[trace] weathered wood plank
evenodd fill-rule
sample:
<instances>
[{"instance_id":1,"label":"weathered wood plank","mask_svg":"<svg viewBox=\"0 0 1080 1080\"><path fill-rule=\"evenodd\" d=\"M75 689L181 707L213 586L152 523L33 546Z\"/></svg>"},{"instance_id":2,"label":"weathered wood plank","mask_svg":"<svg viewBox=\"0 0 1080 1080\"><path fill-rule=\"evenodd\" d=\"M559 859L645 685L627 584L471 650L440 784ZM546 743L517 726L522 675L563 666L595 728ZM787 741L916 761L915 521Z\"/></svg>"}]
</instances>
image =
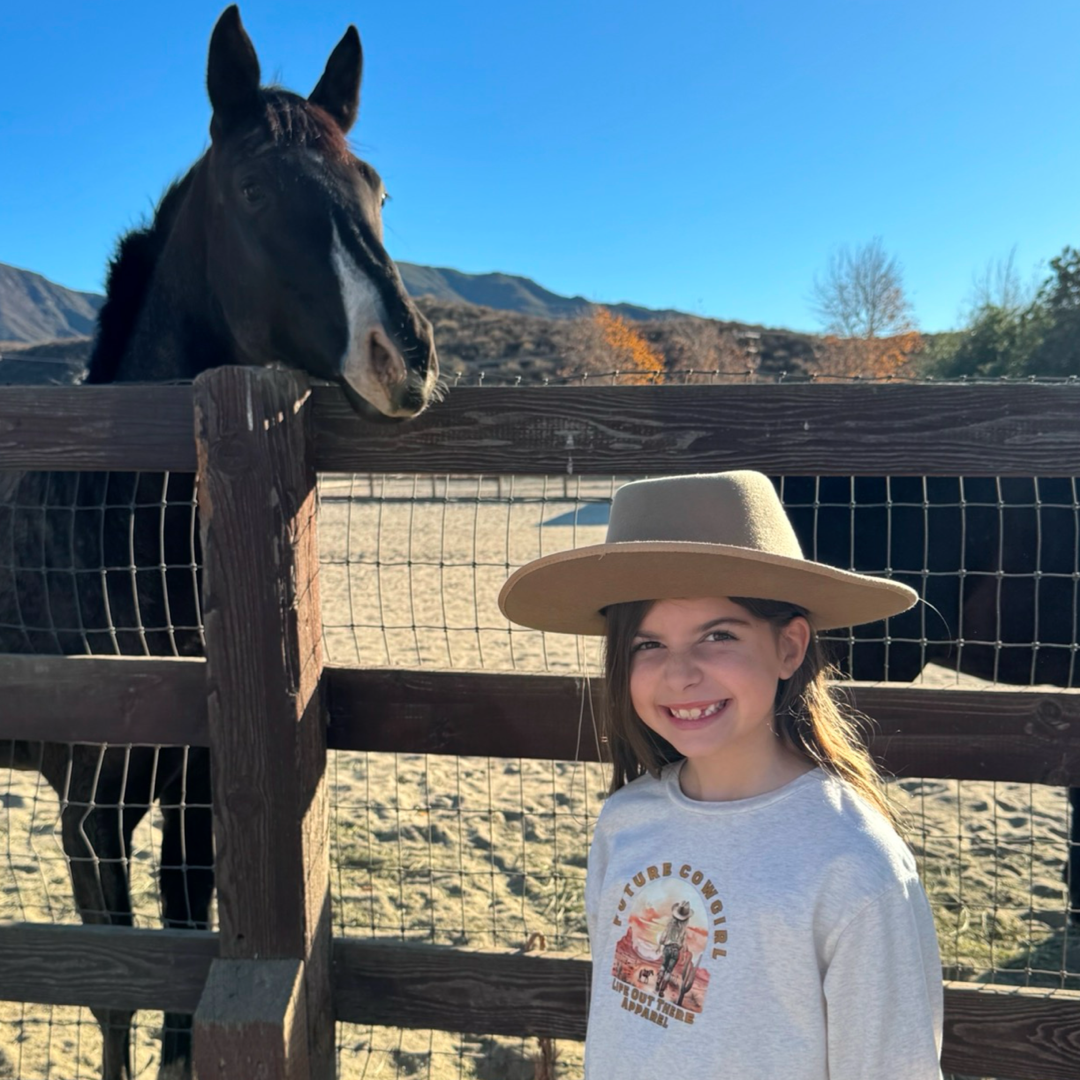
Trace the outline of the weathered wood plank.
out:
<instances>
[{"instance_id":1,"label":"weathered wood plank","mask_svg":"<svg viewBox=\"0 0 1080 1080\"><path fill-rule=\"evenodd\" d=\"M37 387L0 387L0 470L77 470L120 469L195 471L196 459L192 427L192 390L191 386L129 385L119 386Z\"/></svg>"},{"instance_id":2,"label":"weathered wood plank","mask_svg":"<svg viewBox=\"0 0 1080 1080\"><path fill-rule=\"evenodd\" d=\"M330 716L329 745L334 749L362 750L595 761L601 758L591 718L599 719L603 681L547 675L326 668L327 697Z\"/></svg>"},{"instance_id":3,"label":"weathered wood plank","mask_svg":"<svg viewBox=\"0 0 1080 1080\"><path fill-rule=\"evenodd\" d=\"M1080 472L1079 385L804 384L631 387L457 388L442 403L404 426L373 423L356 416L337 387L315 386L316 466L321 471L351 471L625 475L641 473L643 459L651 474L714 469L751 466L771 473L834 475L839 463L856 475L1074 475ZM196 461L188 423L193 393L188 386L0 387L0 469L167 469L193 471Z\"/></svg>"},{"instance_id":4,"label":"weathered wood plank","mask_svg":"<svg viewBox=\"0 0 1080 1080\"><path fill-rule=\"evenodd\" d=\"M881 767L894 776L948 779L991 779L1061 786L1080 786L1080 690L1010 689L969 690L954 688L935 689L916 685L844 683L845 694L856 708L874 720L868 746Z\"/></svg>"},{"instance_id":5,"label":"weathered wood plank","mask_svg":"<svg viewBox=\"0 0 1080 1080\"><path fill-rule=\"evenodd\" d=\"M325 1080L333 1074L333 1039L329 1023L329 800L325 773L326 741L320 686L322 668L316 515L316 476L309 454L312 407L305 380L297 374L233 367L206 372L195 381L195 414L199 459L200 520L204 555L204 613L207 644L207 678L221 956L233 960L293 958L304 961L306 1010L311 1080Z\"/></svg>"},{"instance_id":6,"label":"weathered wood plank","mask_svg":"<svg viewBox=\"0 0 1080 1080\"><path fill-rule=\"evenodd\" d=\"M945 1014L942 1064L944 1069L969 1075L1007 1077L1011 1080L1075 1080L1080 1074L1080 992L945 983Z\"/></svg>"},{"instance_id":7,"label":"weathered wood plank","mask_svg":"<svg viewBox=\"0 0 1080 1080\"><path fill-rule=\"evenodd\" d=\"M150 1009L194 1013L218 947L217 934L201 931L147 930L128 927L20 924L0 925L0 999L60 1005L80 1005L114 1009Z\"/></svg>"},{"instance_id":8,"label":"weathered wood plank","mask_svg":"<svg viewBox=\"0 0 1080 1080\"><path fill-rule=\"evenodd\" d=\"M594 761L601 760L597 731L603 681L551 675L437 672L327 668L331 748L340 749ZM1080 785L1080 691L938 689L904 684L843 683L848 701L875 721L869 748L885 770L900 777L1013 780L1058 785Z\"/></svg>"},{"instance_id":9,"label":"weathered wood plank","mask_svg":"<svg viewBox=\"0 0 1080 1080\"><path fill-rule=\"evenodd\" d=\"M558 676L328 668L325 672L330 709L329 743L334 749L600 761L594 725L600 707L601 681L592 680L584 697L585 679ZM890 684L842 683L846 698L875 721L870 747L884 770L901 777L1008 780L1066 786L1080 785L1080 691L1028 689L965 690ZM207 745L205 664L190 660L0 656L0 739L193 745Z\"/></svg>"},{"instance_id":10,"label":"weathered wood plank","mask_svg":"<svg viewBox=\"0 0 1080 1080\"><path fill-rule=\"evenodd\" d=\"M543 1035L580 1040L585 1036L591 966L587 960L536 953L483 952L405 943L334 938L333 971L335 1020L357 1023L515 1036Z\"/></svg>"},{"instance_id":11,"label":"weathered wood plank","mask_svg":"<svg viewBox=\"0 0 1080 1080\"><path fill-rule=\"evenodd\" d=\"M1014 385L806 384L802 385L456 388L440 404L404 426L377 425L356 416L336 389L316 387L316 460L319 471L367 471L400 473L637 474L751 468L775 474L930 475L1073 475L1080 472L1080 386Z\"/></svg>"},{"instance_id":12,"label":"weathered wood plank","mask_svg":"<svg viewBox=\"0 0 1080 1080\"><path fill-rule=\"evenodd\" d=\"M36 741L69 742L104 742L122 744L207 745L205 662L197 659L169 658L74 657L0 654L0 738Z\"/></svg>"},{"instance_id":13,"label":"weathered wood plank","mask_svg":"<svg viewBox=\"0 0 1080 1080\"><path fill-rule=\"evenodd\" d=\"M231 1080L238 1077L264 1077L276 1080L300 1080L310 1075L303 962L298 959L258 960L231 960L215 959L195 1016L193 1055L196 1075L202 1080Z\"/></svg>"}]
</instances>

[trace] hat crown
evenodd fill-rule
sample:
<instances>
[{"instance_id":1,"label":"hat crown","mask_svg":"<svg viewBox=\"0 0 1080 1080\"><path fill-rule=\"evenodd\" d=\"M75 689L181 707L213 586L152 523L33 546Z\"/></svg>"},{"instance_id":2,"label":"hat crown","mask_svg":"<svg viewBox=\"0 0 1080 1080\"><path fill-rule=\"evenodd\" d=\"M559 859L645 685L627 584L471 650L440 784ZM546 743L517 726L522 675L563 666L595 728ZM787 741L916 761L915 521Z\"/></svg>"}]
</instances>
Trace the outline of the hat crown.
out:
<instances>
[{"instance_id":1,"label":"hat crown","mask_svg":"<svg viewBox=\"0 0 1080 1080\"><path fill-rule=\"evenodd\" d=\"M630 482L617 491L612 504L606 540L609 544L655 541L717 544L749 549L797 559L804 558L799 541L770 480L760 473L748 469L721 473L688 475Z\"/></svg>"},{"instance_id":2,"label":"hat crown","mask_svg":"<svg viewBox=\"0 0 1080 1080\"><path fill-rule=\"evenodd\" d=\"M622 486L614 496L605 543L548 554L518 569L504 584L498 603L510 621L543 630L567 633L603 634L607 631L606 610L614 604L671 598L740 597L777 600L803 608L815 629L823 630L875 621L903 612L917 600L917 593L907 585L807 560L772 482L761 473L745 470L637 481Z\"/></svg>"}]
</instances>

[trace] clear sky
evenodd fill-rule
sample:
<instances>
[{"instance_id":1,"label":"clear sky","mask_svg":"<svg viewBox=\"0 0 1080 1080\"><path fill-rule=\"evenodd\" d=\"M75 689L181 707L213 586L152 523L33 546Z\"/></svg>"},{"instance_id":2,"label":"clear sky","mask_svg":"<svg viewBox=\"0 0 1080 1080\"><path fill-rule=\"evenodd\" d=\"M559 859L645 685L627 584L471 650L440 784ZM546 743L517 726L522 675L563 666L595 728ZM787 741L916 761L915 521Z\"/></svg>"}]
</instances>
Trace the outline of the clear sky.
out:
<instances>
[{"instance_id":1,"label":"clear sky","mask_svg":"<svg viewBox=\"0 0 1080 1080\"><path fill-rule=\"evenodd\" d=\"M477 272L498 270L525 275L558 292L800 329L816 329L807 292L833 249L878 237L899 260L919 324L930 332L957 325L975 274L1014 249L1025 278L1068 244L1080 245L1080 2L1076 0L576 0L409 0L401 2L247 0L240 9L268 79L307 94L348 22L356 23L365 47L365 76L354 146L383 173L393 198L386 211L388 249L398 259ZM182 173L206 147L209 110L204 88L206 48L223 0L163 4L117 0L0 3L0 259L78 289L101 290L107 258L119 233L143 221L169 181Z\"/></svg>"}]
</instances>

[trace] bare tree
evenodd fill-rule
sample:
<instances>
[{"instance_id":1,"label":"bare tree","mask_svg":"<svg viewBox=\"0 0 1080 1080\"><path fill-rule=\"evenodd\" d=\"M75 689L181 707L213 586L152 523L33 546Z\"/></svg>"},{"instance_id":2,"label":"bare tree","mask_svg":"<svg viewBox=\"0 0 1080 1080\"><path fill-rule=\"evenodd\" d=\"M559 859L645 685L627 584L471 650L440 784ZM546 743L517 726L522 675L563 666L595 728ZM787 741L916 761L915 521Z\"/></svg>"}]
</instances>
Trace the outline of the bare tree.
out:
<instances>
[{"instance_id":1,"label":"bare tree","mask_svg":"<svg viewBox=\"0 0 1080 1080\"><path fill-rule=\"evenodd\" d=\"M749 375L756 373L759 361L758 355L760 335L756 333L745 334L742 339L730 328L719 326L710 320L700 319L684 319L671 322L669 365L669 371L681 374L681 381L710 383L714 374Z\"/></svg>"},{"instance_id":2,"label":"bare tree","mask_svg":"<svg viewBox=\"0 0 1080 1080\"><path fill-rule=\"evenodd\" d=\"M1038 282L1036 278L1026 283L1022 281L1015 264L1016 244L1005 259L989 260L981 273L973 275L972 286L968 298L967 321L972 321L987 310L996 308L1013 316L1034 303L1038 290Z\"/></svg>"},{"instance_id":3,"label":"bare tree","mask_svg":"<svg viewBox=\"0 0 1080 1080\"><path fill-rule=\"evenodd\" d=\"M851 250L845 245L832 252L823 278L815 276L810 298L813 309L821 320L826 333L843 338L872 339L902 334L914 329L910 306L902 287L902 269L895 257L886 254L880 236Z\"/></svg>"}]
</instances>

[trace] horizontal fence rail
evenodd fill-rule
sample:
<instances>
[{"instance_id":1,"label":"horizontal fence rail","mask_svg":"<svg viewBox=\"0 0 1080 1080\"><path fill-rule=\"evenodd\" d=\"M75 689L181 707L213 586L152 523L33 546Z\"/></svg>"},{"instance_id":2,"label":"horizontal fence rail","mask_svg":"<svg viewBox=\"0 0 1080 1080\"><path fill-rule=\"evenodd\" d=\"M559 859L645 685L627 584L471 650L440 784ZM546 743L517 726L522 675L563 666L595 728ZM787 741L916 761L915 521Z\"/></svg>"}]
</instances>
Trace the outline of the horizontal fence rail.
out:
<instances>
[{"instance_id":1,"label":"horizontal fence rail","mask_svg":"<svg viewBox=\"0 0 1080 1080\"><path fill-rule=\"evenodd\" d=\"M0 699L6 703L0 722L0 738L34 741L134 744L208 745L206 665L202 659L27 655L0 654ZM5 764L0 751L0 768Z\"/></svg>"},{"instance_id":2,"label":"horizontal fence rail","mask_svg":"<svg viewBox=\"0 0 1080 1080\"><path fill-rule=\"evenodd\" d=\"M512 1036L544 1036L582 1040L585 1036L591 966L588 960L551 955L471 950L407 943L336 938L334 944L333 978L336 1019L346 1022Z\"/></svg>"},{"instance_id":3,"label":"horizontal fence rail","mask_svg":"<svg viewBox=\"0 0 1080 1080\"><path fill-rule=\"evenodd\" d=\"M131 927L22 924L0 925L0 1000L127 1010L148 1009L194 1013L212 964L219 954L218 934L209 931L136 929Z\"/></svg>"},{"instance_id":4,"label":"horizontal fence rail","mask_svg":"<svg viewBox=\"0 0 1080 1080\"><path fill-rule=\"evenodd\" d=\"M593 725L601 707L601 681L551 675L360 670L329 668L330 747L344 749L589 761L602 760ZM873 719L868 744L881 767L894 776L945 779L998 779L1058 785L1080 784L1080 690L972 690L925 688L918 685L844 682L838 685L855 709Z\"/></svg>"},{"instance_id":5,"label":"horizontal fence rail","mask_svg":"<svg viewBox=\"0 0 1080 1080\"><path fill-rule=\"evenodd\" d=\"M1080 385L866 384L455 388L439 406L404 425L374 423L358 417L337 387L314 386L314 466L322 472L578 474L639 475L644 470L654 473L753 467L770 473L810 474L1023 476L1080 474ZM122 469L194 471L196 464L191 415L193 394L189 386L0 388L0 469Z\"/></svg>"},{"instance_id":6,"label":"horizontal fence rail","mask_svg":"<svg viewBox=\"0 0 1080 1080\"><path fill-rule=\"evenodd\" d=\"M0 469L78 470L121 469L196 471L196 457L193 416L193 386L147 386L0 387Z\"/></svg>"},{"instance_id":7,"label":"horizontal fence rail","mask_svg":"<svg viewBox=\"0 0 1080 1080\"><path fill-rule=\"evenodd\" d=\"M501 952L480 952L419 944L334 938L331 957L335 1021L523 1037L542 1036L580 1040L584 1037L591 963L581 958ZM77 1004L103 1008L195 1010L220 944L217 933L143 930L124 927L0 925L0 999L52 1004ZM1080 992L946 982L943 1068L968 1074L1006 1076L1013 1080L1075 1080L1076 1047L1080 1044Z\"/></svg>"},{"instance_id":8,"label":"horizontal fence rail","mask_svg":"<svg viewBox=\"0 0 1080 1080\"><path fill-rule=\"evenodd\" d=\"M601 697L601 681L569 676L327 668L323 674L330 717L328 740L331 749L450 755L592 761L603 759L596 735ZM872 719L867 743L882 769L895 776L943 779L994 779L1080 787L1080 690L931 688L905 684L843 682L837 685L854 708ZM0 698L7 704L0 722L0 740L206 745L208 741L205 664L196 660L13 656L0 656ZM142 713L132 707L141 693L150 704Z\"/></svg>"}]
</instances>

